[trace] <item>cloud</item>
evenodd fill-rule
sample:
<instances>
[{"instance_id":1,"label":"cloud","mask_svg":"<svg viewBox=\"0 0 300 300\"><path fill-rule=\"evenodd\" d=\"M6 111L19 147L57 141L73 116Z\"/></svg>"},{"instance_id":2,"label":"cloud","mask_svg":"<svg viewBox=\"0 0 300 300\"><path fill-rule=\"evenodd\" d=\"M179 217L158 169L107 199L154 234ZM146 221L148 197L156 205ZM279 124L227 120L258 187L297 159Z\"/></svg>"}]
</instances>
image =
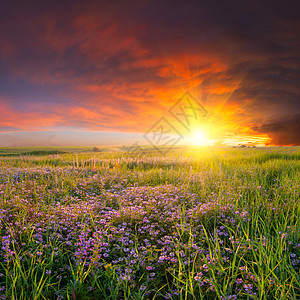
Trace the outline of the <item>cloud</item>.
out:
<instances>
[{"instance_id":1,"label":"cloud","mask_svg":"<svg viewBox=\"0 0 300 300\"><path fill-rule=\"evenodd\" d=\"M287 116L280 120L271 122L271 123L264 124L258 127L254 127L253 130L262 133L267 133L271 138L270 144L275 145L300 145L300 114L296 115Z\"/></svg>"},{"instance_id":2,"label":"cloud","mask_svg":"<svg viewBox=\"0 0 300 300\"><path fill-rule=\"evenodd\" d=\"M279 122L285 116L300 110L299 97L299 58L300 48L298 36L300 25L297 12L300 5L295 1L259 1L243 2L231 0L226 2L218 1L125 1L59 1L31 1L4 2L0 14L0 127L3 131L13 128L20 130L50 130L74 127L86 130L99 130L140 132L145 130L188 90L203 99L215 119L225 119L221 122L242 133L253 128L263 128L274 121ZM290 139L277 135L278 143L283 144Z\"/></svg>"}]
</instances>

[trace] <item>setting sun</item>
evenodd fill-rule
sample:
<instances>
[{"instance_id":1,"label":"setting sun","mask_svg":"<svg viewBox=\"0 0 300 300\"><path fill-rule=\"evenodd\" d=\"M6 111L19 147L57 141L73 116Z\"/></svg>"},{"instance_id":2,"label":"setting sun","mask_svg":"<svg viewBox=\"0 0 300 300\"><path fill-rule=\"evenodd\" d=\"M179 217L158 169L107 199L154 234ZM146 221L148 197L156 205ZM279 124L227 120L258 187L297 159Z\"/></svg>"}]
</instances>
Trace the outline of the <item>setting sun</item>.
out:
<instances>
[{"instance_id":1,"label":"setting sun","mask_svg":"<svg viewBox=\"0 0 300 300\"><path fill-rule=\"evenodd\" d=\"M206 131L202 129L197 129L199 130L195 130L191 135L189 139L189 144L196 146L205 146L212 145L213 143L208 137L207 133Z\"/></svg>"}]
</instances>

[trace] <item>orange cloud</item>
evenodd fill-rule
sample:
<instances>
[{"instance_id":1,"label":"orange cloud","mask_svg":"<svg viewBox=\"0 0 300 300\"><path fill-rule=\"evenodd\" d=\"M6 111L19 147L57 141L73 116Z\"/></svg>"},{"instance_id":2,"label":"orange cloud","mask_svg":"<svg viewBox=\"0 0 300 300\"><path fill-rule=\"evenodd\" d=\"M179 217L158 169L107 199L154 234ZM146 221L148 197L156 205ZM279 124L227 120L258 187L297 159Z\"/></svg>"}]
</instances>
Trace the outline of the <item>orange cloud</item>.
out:
<instances>
[{"instance_id":1,"label":"orange cloud","mask_svg":"<svg viewBox=\"0 0 300 300\"><path fill-rule=\"evenodd\" d=\"M97 130L135 132L144 132L161 116L168 116L168 110L186 91L190 91L208 110L206 125L209 129L211 137L217 140L236 140L279 143L283 141L289 143L299 140L296 134L285 140L284 135L289 128L299 128L294 124L286 124L286 118L300 107L295 100L299 96L295 60L297 54L293 28L274 7L260 10L261 14L255 14L251 2L242 7L231 6L229 11L208 2L203 4L193 0L187 7L175 2L170 5L169 1L154 5L151 1L132 2L118 6L112 3L88 1L88 4L77 2L59 7L41 4L11 7L7 4L11 13L0 17L0 27L6 29L0 33L0 130L43 130L67 128L77 128L85 130ZM291 23L295 21L293 16L286 12Z\"/></svg>"}]
</instances>

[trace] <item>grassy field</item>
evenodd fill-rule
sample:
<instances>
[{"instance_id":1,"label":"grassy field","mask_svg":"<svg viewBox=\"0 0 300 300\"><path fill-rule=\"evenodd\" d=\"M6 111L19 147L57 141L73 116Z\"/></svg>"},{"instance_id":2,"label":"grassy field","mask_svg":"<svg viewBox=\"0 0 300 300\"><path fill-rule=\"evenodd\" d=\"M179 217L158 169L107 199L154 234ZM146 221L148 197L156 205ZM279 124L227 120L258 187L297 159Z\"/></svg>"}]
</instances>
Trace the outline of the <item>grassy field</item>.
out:
<instances>
[{"instance_id":1,"label":"grassy field","mask_svg":"<svg viewBox=\"0 0 300 300\"><path fill-rule=\"evenodd\" d=\"M45 149L0 149L4 156L0 157L0 213L1 228L0 271L0 299L211 299L300 299L300 280L299 265L300 250L299 195L300 147L260 148L220 148L178 149L163 157L152 151L147 154L131 153L118 151L93 153L92 147L84 149L75 148ZM37 153L32 151L50 151L56 150L69 153Z\"/></svg>"},{"instance_id":2,"label":"grassy field","mask_svg":"<svg viewBox=\"0 0 300 300\"><path fill-rule=\"evenodd\" d=\"M0 147L0 156L8 156L31 155L39 155L73 153L83 153L106 152L112 152L121 151L123 147L117 146L111 146L91 147L85 146L87 147L81 146L76 147L70 146L63 147L61 146L57 147L57 146L46 146L42 147Z\"/></svg>"}]
</instances>

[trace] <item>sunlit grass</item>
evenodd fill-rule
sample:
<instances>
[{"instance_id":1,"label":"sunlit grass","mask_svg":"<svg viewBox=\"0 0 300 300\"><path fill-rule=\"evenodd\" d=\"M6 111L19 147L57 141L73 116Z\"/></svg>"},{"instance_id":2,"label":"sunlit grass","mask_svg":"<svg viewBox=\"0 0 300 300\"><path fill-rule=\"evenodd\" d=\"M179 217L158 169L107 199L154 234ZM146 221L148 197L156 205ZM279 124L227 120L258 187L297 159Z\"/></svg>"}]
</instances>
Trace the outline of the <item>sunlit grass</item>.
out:
<instances>
[{"instance_id":1,"label":"sunlit grass","mask_svg":"<svg viewBox=\"0 0 300 300\"><path fill-rule=\"evenodd\" d=\"M256 149L201 147L172 151L163 158L153 151L145 154L123 152L75 153L10 157L0 157L0 183L1 219L0 294L3 299L296 299L300 297L299 258L300 254L299 191L300 150L296 147L266 148Z\"/></svg>"}]
</instances>

